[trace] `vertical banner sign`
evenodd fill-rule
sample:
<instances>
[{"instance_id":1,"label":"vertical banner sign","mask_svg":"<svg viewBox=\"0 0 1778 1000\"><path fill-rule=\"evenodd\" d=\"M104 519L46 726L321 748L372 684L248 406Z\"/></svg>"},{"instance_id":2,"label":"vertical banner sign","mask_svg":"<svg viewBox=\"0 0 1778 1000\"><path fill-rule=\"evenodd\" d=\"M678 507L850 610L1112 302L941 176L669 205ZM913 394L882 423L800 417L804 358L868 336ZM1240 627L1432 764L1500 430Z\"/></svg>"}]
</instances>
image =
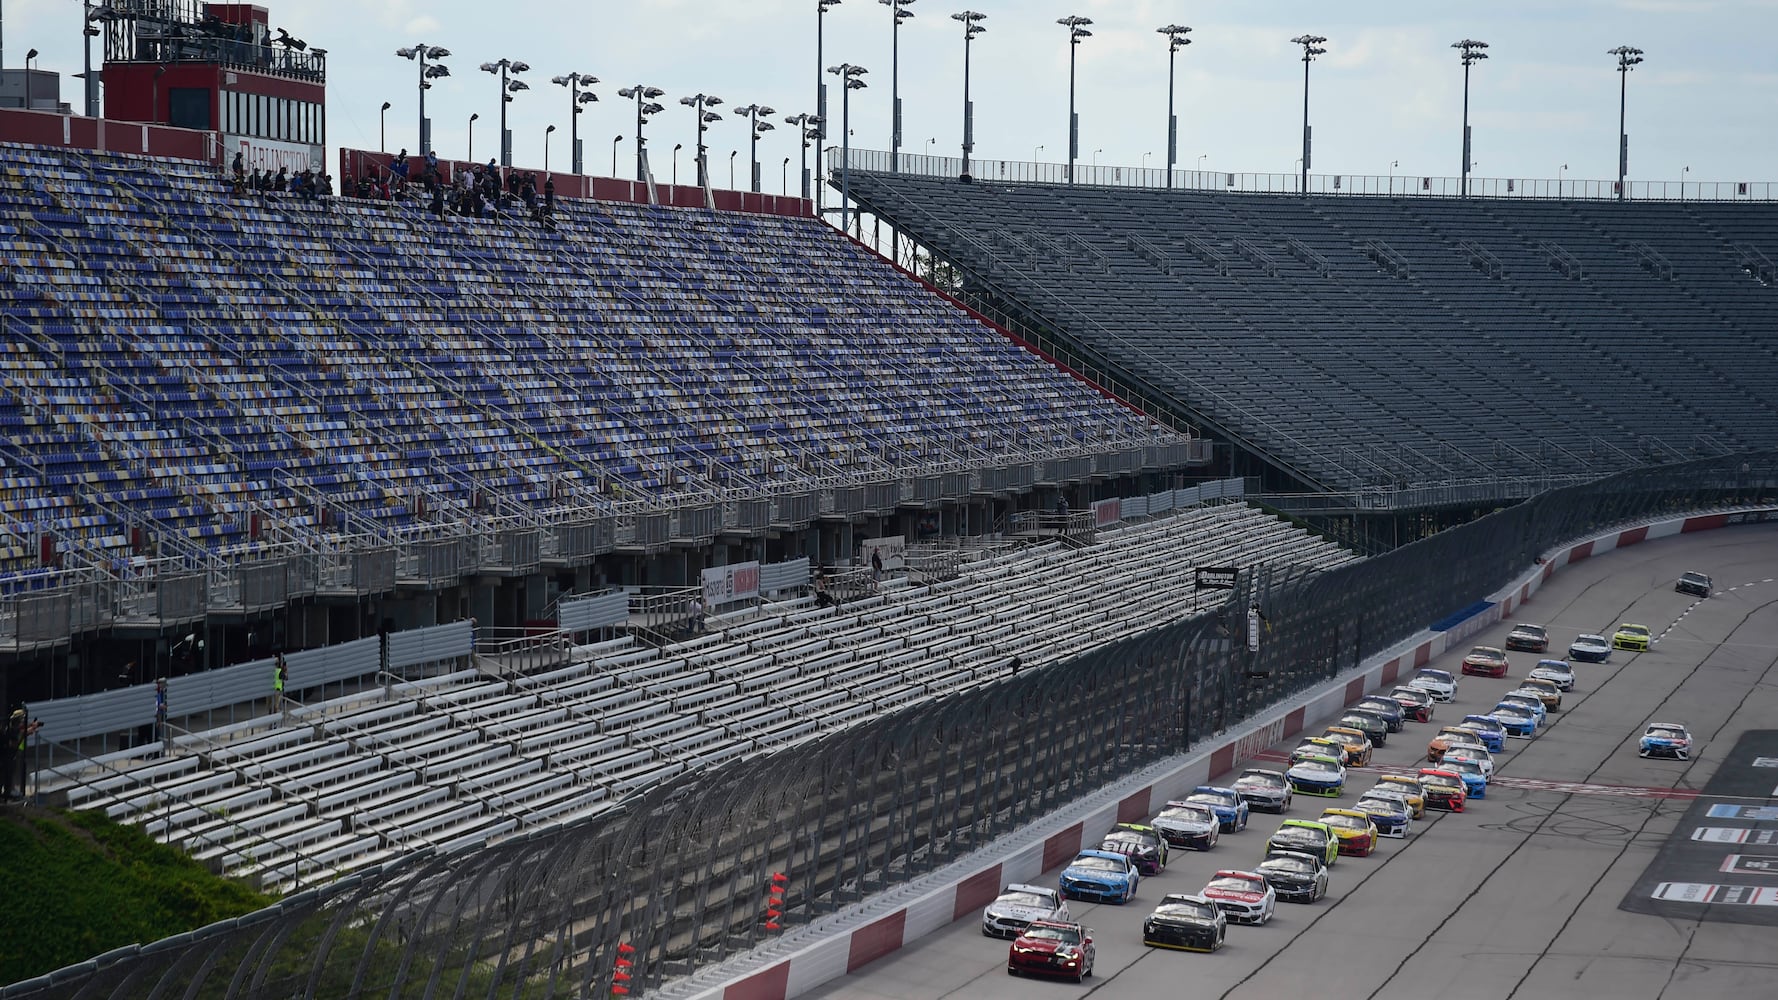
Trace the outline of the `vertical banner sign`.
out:
<instances>
[{"instance_id":1,"label":"vertical banner sign","mask_svg":"<svg viewBox=\"0 0 1778 1000\"><path fill-rule=\"evenodd\" d=\"M703 602L709 608L759 597L760 567L758 561L751 561L706 569L702 572Z\"/></svg>"},{"instance_id":2,"label":"vertical banner sign","mask_svg":"<svg viewBox=\"0 0 1778 1000\"><path fill-rule=\"evenodd\" d=\"M1122 520L1121 505L1121 498L1115 498L1095 502L1092 506L1095 528L1104 528L1117 523Z\"/></svg>"},{"instance_id":3,"label":"vertical banner sign","mask_svg":"<svg viewBox=\"0 0 1778 1000\"><path fill-rule=\"evenodd\" d=\"M1262 617L1258 607L1254 606L1249 608L1247 624L1247 647L1249 652L1258 652L1260 645L1260 634Z\"/></svg>"}]
</instances>

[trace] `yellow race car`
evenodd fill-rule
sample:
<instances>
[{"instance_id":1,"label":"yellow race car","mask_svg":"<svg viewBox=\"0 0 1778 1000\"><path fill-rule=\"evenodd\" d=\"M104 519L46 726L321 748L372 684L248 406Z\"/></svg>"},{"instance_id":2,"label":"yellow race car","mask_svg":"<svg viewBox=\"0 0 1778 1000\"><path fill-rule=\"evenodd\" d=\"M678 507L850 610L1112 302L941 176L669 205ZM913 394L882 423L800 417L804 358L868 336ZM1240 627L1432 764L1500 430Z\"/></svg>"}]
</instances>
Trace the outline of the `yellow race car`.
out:
<instances>
[{"instance_id":1,"label":"yellow race car","mask_svg":"<svg viewBox=\"0 0 1778 1000\"><path fill-rule=\"evenodd\" d=\"M1425 815L1425 801L1424 790L1417 778L1405 775L1384 775L1379 778L1378 787L1390 788L1404 795L1415 819L1423 819Z\"/></svg>"},{"instance_id":2,"label":"yellow race car","mask_svg":"<svg viewBox=\"0 0 1778 1000\"><path fill-rule=\"evenodd\" d=\"M1339 726L1328 726L1323 733L1321 738L1338 741L1343 747L1343 764L1348 767L1364 767L1370 765L1373 754L1373 744L1369 737L1360 730Z\"/></svg>"},{"instance_id":3,"label":"yellow race car","mask_svg":"<svg viewBox=\"0 0 1778 1000\"><path fill-rule=\"evenodd\" d=\"M1612 649L1646 651L1650 648L1651 640L1650 629L1644 625L1622 622L1612 636L1611 643Z\"/></svg>"},{"instance_id":4,"label":"yellow race car","mask_svg":"<svg viewBox=\"0 0 1778 1000\"><path fill-rule=\"evenodd\" d=\"M1330 808L1324 810L1318 819L1332 830L1338 841L1338 853L1342 855L1365 857L1373 852L1378 842L1378 829L1368 813L1347 809Z\"/></svg>"}]
</instances>

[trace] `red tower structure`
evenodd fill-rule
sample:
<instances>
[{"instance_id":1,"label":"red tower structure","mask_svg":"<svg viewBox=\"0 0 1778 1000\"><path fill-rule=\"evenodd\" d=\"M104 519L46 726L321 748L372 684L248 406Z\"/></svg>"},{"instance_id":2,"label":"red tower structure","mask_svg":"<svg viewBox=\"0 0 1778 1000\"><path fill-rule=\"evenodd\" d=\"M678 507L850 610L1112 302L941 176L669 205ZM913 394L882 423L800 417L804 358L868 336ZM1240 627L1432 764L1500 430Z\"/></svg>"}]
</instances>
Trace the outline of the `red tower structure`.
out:
<instances>
[{"instance_id":1,"label":"red tower structure","mask_svg":"<svg viewBox=\"0 0 1778 1000\"><path fill-rule=\"evenodd\" d=\"M325 52L270 26L268 9L252 4L203 3L198 0L111 0L103 5L104 57L105 118L136 121L221 133L223 163L241 151L248 169L322 170L326 135L325 94Z\"/></svg>"}]
</instances>

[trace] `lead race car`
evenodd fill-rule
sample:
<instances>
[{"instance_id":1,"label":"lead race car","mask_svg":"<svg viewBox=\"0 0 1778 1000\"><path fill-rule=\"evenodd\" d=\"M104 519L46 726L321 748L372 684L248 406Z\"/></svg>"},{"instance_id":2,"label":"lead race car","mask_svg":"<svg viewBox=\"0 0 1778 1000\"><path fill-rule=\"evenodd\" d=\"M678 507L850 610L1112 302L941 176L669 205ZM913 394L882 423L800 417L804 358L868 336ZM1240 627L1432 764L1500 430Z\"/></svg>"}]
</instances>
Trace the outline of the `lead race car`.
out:
<instances>
[{"instance_id":1,"label":"lead race car","mask_svg":"<svg viewBox=\"0 0 1778 1000\"><path fill-rule=\"evenodd\" d=\"M1077 983L1092 975L1096 953L1091 931L1074 922L1038 921L1033 923L1015 939L1009 949L1007 970L1009 975L1027 974L1071 978Z\"/></svg>"},{"instance_id":2,"label":"lead race car","mask_svg":"<svg viewBox=\"0 0 1778 1000\"><path fill-rule=\"evenodd\" d=\"M1679 760L1689 760L1692 740L1689 730L1683 725L1671 723L1650 723L1638 743L1639 756L1644 758L1667 757Z\"/></svg>"}]
</instances>

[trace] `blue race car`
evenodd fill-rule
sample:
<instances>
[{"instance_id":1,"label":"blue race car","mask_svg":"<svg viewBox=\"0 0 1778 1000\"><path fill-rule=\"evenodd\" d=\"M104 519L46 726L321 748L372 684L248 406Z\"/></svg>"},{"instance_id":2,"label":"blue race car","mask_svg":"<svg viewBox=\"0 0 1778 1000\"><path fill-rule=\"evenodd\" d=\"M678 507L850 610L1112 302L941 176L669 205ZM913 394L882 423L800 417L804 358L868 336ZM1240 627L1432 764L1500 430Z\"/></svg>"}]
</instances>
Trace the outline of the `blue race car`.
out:
<instances>
[{"instance_id":1,"label":"blue race car","mask_svg":"<svg viewBox=\"0 0 1778 1000\"><path fill-rule=\"evenodd\" d=\"M1243 831L1247 826L1251 809L1247 802L1234 788L1204 785L1195 787L1185 801L1209 806L1216 815L1221 824L1221 831L1226 833Z\"/></svg>"},{"instance_id":2,"label":"blue race car","mask_svg":"<svg viewBox=\"0 0 1778 1000\"><path fill-rule=\"evenodd\" d=\"M1292 791L1297 794L1327 797L1338 797L1342 795L1346 776L1345 770L1339 759L1326 755L1317 754L1308 756L1294 764L1286 772Z\"/></svg>"},{"instance_id":3,"label":"blue race car","mask_svg":"<svg viewBox=\"0 0 1778 1000\"><path fill-rule=\"evenodd\" d=\"M1485 798L1488 780L1483 767L1480 763L1472 760L1456 759L1447 756L1440 764L1441 768L1456 772L1463 780L1467 797L1476 799Z\"/></svg>"},{"instance_id":4,"label":"blue race car","mask_svg":"<svg viewBox=\"0 0 1778 1000\"><path fill-rule=\"evenodd\" d=\"M1504 750L1506 734L1504 726L1496 719L1489 715L1470 714L1465 716L1458 726L1475 732L1490 752L1497 753Z\"/></svg>"},{"instance_id":5,"label":"blue race car","mask_svg":"<svg viewBox=\"0 0 1778 1000\"><path fill-rule=\"evenodd\" d=\"M1536 720L1539 726L1546 724L1547 720L1548 709L1540 697L1534 695L1513 693L1510 692L1500 697L1500 704L1519 705L1531 714Z\"/></svg>"},{"instance_id":6,"label":"blue race car","mask_svg":"<svg viewBox=\"0 0 1778 1000\"><path fill-rule=\"evenodd\" d=\"M1062 872L1059 879L1060 892L1065 899L1124 903L1134 897L1140 880L1140 874L1132 860L1121 854L1099 850L1082 850Z\"/></svg>"},{"instance_id":7,"label":"blue race car","mask_svg":"<svg viewBox=\"0 0 1778 1000\"><path fill-rule=\"evenodd\" d=\"M1410 807L1402 796L1386 788L1379 787L1366 792L1359 799L1354 808L1371 816L1380 836L1395 838L1405 838L1411 831L1412 816Z\"/></svg>"},{"instance_id":8,"label":"blue race car","mask_svg":"<svg viewBox=\"0 0 1778 1000\"><path fill-rule=\"evenodd\" d=\"M1652 723L1647 726L1644 734L1639 741L1639 756L1644 758L1667 757L1679 760L1689 760L1691 739L1688 729L1684 725L1667 723Z\"/></svg>"},{"instance_id":9,"label":"blue race car","mask_svg":"<svg viewBox=\"0 0 1778 1000\"><path fill-rule=\"evenodd\" d=\"M1530 737L1534 735L1538 724L1536 718L1529 709L1522 705L1502 702L1490 713L1505 729L1508 736L1519 737Z\"/></svg>"}]
</instances>

